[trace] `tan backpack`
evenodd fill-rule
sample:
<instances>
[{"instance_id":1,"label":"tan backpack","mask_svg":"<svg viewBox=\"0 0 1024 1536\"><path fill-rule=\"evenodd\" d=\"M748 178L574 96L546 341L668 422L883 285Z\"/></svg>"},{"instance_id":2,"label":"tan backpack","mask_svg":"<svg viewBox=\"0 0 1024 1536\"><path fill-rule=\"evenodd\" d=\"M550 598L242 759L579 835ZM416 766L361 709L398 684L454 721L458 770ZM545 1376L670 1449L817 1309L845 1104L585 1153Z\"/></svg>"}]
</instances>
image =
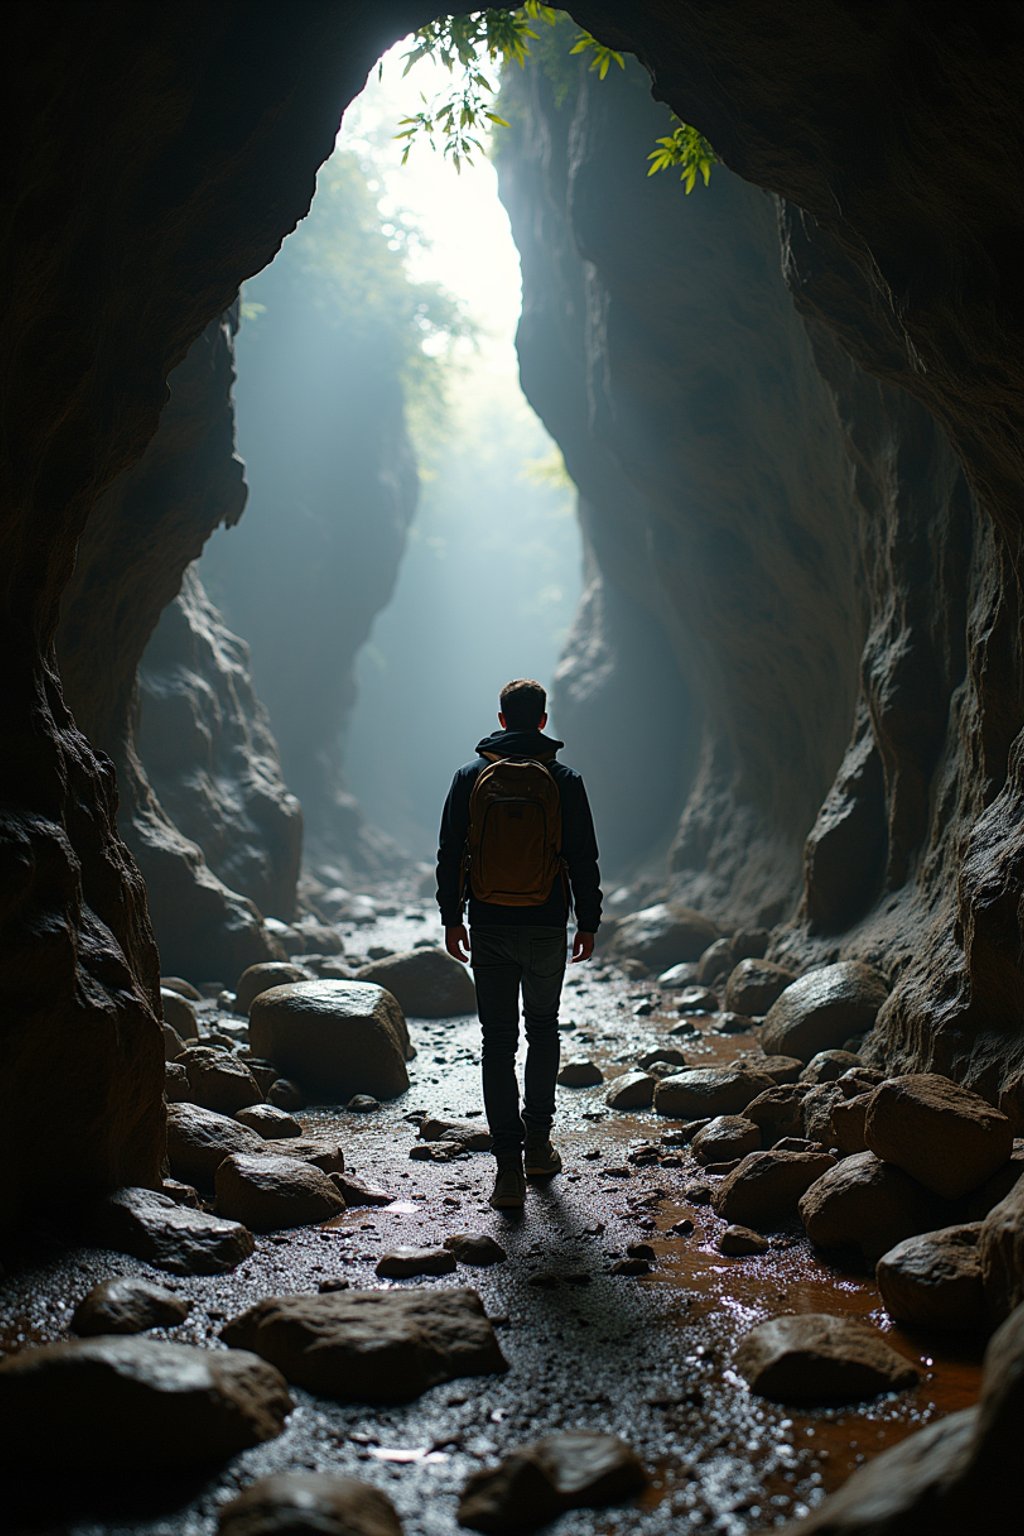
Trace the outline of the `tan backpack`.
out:
<instances>
[{"instance_id":1,"label":"tan backpack","mask_svg":"<svg viewBox=\"0 0 1024 1536\"><path fill-rule=\"evenodd\" d=\"M541 905L548 899L555 881L563 872L561 803L557 783L548 768L538 759L496 758L480 771L470 796L466 862L466 873L475 899L502 906L525 907Z\"/></svg>"}]
</instances>

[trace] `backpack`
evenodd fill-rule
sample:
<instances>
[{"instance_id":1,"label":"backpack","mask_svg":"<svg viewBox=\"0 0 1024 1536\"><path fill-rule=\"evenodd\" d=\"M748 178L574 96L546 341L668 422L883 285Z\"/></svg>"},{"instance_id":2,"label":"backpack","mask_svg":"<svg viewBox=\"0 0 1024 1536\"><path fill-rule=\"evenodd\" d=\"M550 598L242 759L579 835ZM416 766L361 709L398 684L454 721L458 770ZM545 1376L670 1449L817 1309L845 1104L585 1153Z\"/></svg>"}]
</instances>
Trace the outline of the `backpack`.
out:
<instances>
[{"instance_id":1,"label":"backpack","mask_svg":"<svg viewBox=\"0 0 1024 1536\"><path fill-rule=\"evenodd\" d=\"M563 875L561 802L557 783L548 768L538 759L501 758L490 761L479 773L470 795L465 877L476 900L504 906L523 907L542 905L549 897L555 880Z\"/></svg>"}]
</instances>

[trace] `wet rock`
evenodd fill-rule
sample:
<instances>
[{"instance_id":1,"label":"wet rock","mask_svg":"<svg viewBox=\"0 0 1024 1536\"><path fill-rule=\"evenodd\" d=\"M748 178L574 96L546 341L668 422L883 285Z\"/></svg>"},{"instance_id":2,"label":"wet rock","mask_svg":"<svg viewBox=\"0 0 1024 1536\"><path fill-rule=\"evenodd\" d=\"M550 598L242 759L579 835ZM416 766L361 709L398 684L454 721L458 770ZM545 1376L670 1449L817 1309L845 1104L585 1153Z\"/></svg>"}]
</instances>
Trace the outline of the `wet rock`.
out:
<instances>
[{"instance_id":1,"label":"wet rock","mask_svg":"<svg viewBox=\"0 0 1024 1536\"><path fill-rule=\"evenodd\" d=\"M256 1103L236 1111L234 1117L238 1122L251 1129L266 1140L301 1137L303 1133L301 1124L289 1114L276 1106L265 1103Z\"/></svg>"},{"instance_id":2,"label":"wet rock","mask_svg":"<svg viewBox=\"0 0 1024 1536\"><path fill-rule=\"evenodd\" d=\"M769 1250L769 1242L764 1236L743 1225L730 1224L718 1241L718 1249L724 1256L753 1256L762 1254Z\"/></svg>"},{"instance_id":3,"label":"wet rock","mask_svg":"<svg viewBox=\"0 0 1024 1536\"><path fill-rule=\"evenodd\" d=\"M109 1336L24 1349L0 1361L0 1420L4 1425L2 1455L18 1466L41 1464L52 1474L55 1447L59 1447L61 1468L95 1476L173 1472L214 1464L278 1435L293 1404L281 1374L264 1361L247 1352L210 1350L157 1340Z\"/></svg>"},{"instance_id":4,"label":"wet rock","mask_svg":"<svg viewBox=\"0 0 1024 1536\"><path fill-rule=\"evenodd\" d=\"M880 1070L861 1065L841 1074L836 1080L848 1099L869 1093L881 1082L885 1080L885 1074Z\"/></svg>"},{"instance_id":5,"label":"wet rock","mask_svg":"<svg viewBox=\"0 0 1024 1536\"><path fill-rule=\"evenodd\" d=\"M576 1088L596 1086L604 1081L604 1074L596 1064L588 1060L575 1060L564 1063L558 1074L557 1081L561 1086Z\"/></svg>"},{"instance_id":6,"label":"wet rock","mask_svg":"<svg viewBox=\"0 0 1024 1536\"><path fill-rule=\"evenodd\" d=\"M263 1096L261 1090L245 1063L223 1051L208 1055L192 1051L185 1053L183 1062L188 1078L191 1096L194 1103L227 1116L234 1116L239 1110L261 1103Z\"/></svg>"},{"instance_id":7,"label":"wet rock","mask_svg":"<svg viewBox=\"0 0 1024 1536\"><path fill-rule=\"evenodd\" d=\"M792 1084L798 1079L804 1064L799 1058L787 1056L764 1056L751 1054L740 1059L737 1064L743 1064L771 1078L774 1084L778 1086Z\"/></svg>"},{"instance_id":8,"label":"wet rock","mask_svg":"<svg viewBox=\"0 0 1024 1536\"><path fill-rule=\"evenodd\" d=\"M648 971L659 972L680 962L696 961L707 947L719 936L716 925L699 913L678 903L664 902L633 913L619 920L611 946L615 955L641 962Z\"/></svg>"},{"instance_id":9,"label":"wet rock","mask_svg":"<svg viewBox=\"0 0 1024 1536\"><path fill-rule=\"evenodd\" d=\"M760 1149L762 1142L761 1132L758 1126L740 1116L733 1115L725 1116L720 1115L710 1120L708 1124L695 1135L691 1144L696 1160L702 1164L711 1164L739 1157Z\"/></svg>"},{"instance_id":10,"label":"wet rock","mask_svg":"<svg viewBox=\"0 0 1024 1536\"><path fill-rule=\"evenodd\" d=\"M178 977L160 977L160 990L167 990L175 992L192 1002L202 1002L202 994L198 989L185 979Z\"/></svg>"},{"instance_id":11,"label":"wet rock","mask_svg":"<svg viewBox=\"0 0 1024 1536\"><path fill-rule=\"evenodd\" d=\"M390 1499L383 1492L355 1478L305 1470L280 1473L258 1479L220 1510L218 1530L221 1536L402 1536L402 1525Z\"/></svg>"},{"instance_id":12,"label":"wet rock","mask_svg":"<svg viewBox=\"0 0 1024 1536\"><path fill-rule=\"evenodd\" d=\"M605 1102L612 1108L622 1111L645 1109L650 1107L654 1098L656 1082L655 1077L643 1072L628 1072L614 1079L605 1096Z\"/></svg>"},{"instance_id":13,"label":"wet rock","mask_svg":"<svg viewBox=\"0 0 1024 1536\"><path fill-rule=\"evenodd\" d=\"M170 1025L165 1022L161 1025L165 1064L174 1063L185 1047L185 1042Z\"/></svg>"},{"instance_id":14,"label":"wet rock","mask_svg":"<svg viewBox=\"0 0 1024 1536\"><path fill-rule=\"evenodd\" d=\"M314 1393L344 1401L379 1403L411 1401L430 1387L452 1378L502 1372L508 1368L477 1292L467 1289L402 1291L378 1290L266 1298L227 1324L220 1336L230 1345L251 1348L278 1367L288 1379Z\"/></svg>"},{"instance_id":15,"label":"wet rock","mask_svg":"<svg viewBox=\"0 0 1024 1536\"><path fill-rule=\"evenodd\" d=\"M456 1268L456 1255L445 1247L422 1247L403 1245L392 1250L382 1256L376 1266L376 1273L380 1278L399 1279L413 1278L424 1275L436 1276L454 1272Z\"/></svg>"},{"instance_id":16,"label":"wet rock","mask_svg":"<svg viewBox=\"0 0 1024 1536\"><path fill-rule=\"evenodd\" d=\"M191 1092L187 1073L184 1066L174 1061L168 1061L165 1066L165 1093L168 1103L183 1103L189 1101Z\"/></svg>"},{"instance_id":17,"label":"wet rock","mask_svg":"<svg viewBox=\"0 0 1024 1536\"><path fill-rule=\"evenodd\" d=\"M215 1174L216 1208L218 1214L242 1222L254 1232L266 1232L321 1222L339 1214L346 1208L344 1199L327 1174L311 1164L283 1156L266 1153L259 1155L235 1154L223 1160Z\"/></svg>"},{"instance_id":18,"label":"wet rock","mask_svg":"<svg viewBox=\"0 0 1024 1536\"><path fill-rule=\"evenodd\" d=\"M800 1081L814 1085L836 1081L847 1072L860 1069L863 1065L860 1057L846 1050L832 1049L818 1052L803 1069L800 1075Z\"/></svg>"},{"instance_id":19,"label":"wet rock","mask_svg":"<svg viewBox=\"0 0 1024 1536\"><path fill-rule=\"evenodd\" d=\"M436 1163L448 1162L463 1154L463 1149L456 1143L451 1141L443 1142L417 1142L409 1150L409 1158L412 1160Z\"/></svg>"},{"instance_id":20,"label":"wet rock","mask_svg":"<svg viewBox=\"0 0 1024 1536\"><path fill-rule=\"evenodd\" d=\"M841 1089L835 1081L828 1081L811 1085L801 1104L802 1131L805 1138L827 1146L831 1144L833 1109L846 1103Z\"/></svg>"},{"instance_id":21,"label":"wet rock","mask_svg":"<svg viewBox=\"0 0 1024 1536\"><path fill-rule=\"evenodd\" d=\"M714 1192L712 1202L716 1213L727 1220L760 1229L772 1230L789 1222L796 1216L801 1196L834 1165L836 1160L827 1153L770 1149L748 1154Z\"/></svg>"},{"instance_id":22,"label":"wet rock","mask_svg":"<svg viewBox=\"0 0 1024 1536\"><path fill-rule=\"evenodd\" d=\"M868 1092L836 1102L831 1108L831 1127L832 1143L843 1155L849 1155L867 1150L865 1135L865 1121L872 1094Z\"/></svg>"},{"instance_id":23,"label":"wet rock","mask_svg":"<svg viewBox=\"0 0 1024 1536\"><path fill-rule=\"evenodd\" d=\"M716 993L707 986L695 986L684 987L675 999L678 1013L715 1013L718 1008L718 998Z\"/></svg>"},{"instance_id":24,"label":"wet rock","mask_svg":"<svg viewBox=\"0 0 1024 1536\"><path fill-rule=\"evenodd\" d=\"M489 1131L485 1123L428 1116L420 1122L418 1134L422 1140L433 1142L450 1142L467 1151L489 1151L492 1144Z\"/></svg>"},{"instance_id":25,"label":"wet rock","mask_svg":"<svg viewBox=\"0 0 1024 1536\"><path fill-rule=\"evenodd\" d=\"M770 1144L786 1136L803 1134L803 1100L810 1090L808 1085L796 1083L771 1085L750 1102L744 1111L745 1116L761 1128L764 1142Z\"/></svg>"},{"instance_id":26,"label":"wet rock","mask_svg":"<svg viewBox=\"0 0 1024 1536\"><path fill-rule=\"evenodd\" d=\"M799 1213L812 1243L824 1249L850 1247L858 1249L872 1265L881 1255L906 1238L951 1225L956 1211L896 1166L883 1162L869 1151L844 1158L809 1187L800 1202Z\"/></svg>"},{"instance_id":27,"label":"wet rock","mask_svg":"<svg viewBox=\"0 0 1024 1536\"><path fill-rule=\"evenodd\" d=\"M878 972L861 962L847 961L815 969L800 977L783 991L767 1013L760 1040L765 1052L798 1056L807 1063L820 1051L842 1047L848 1037L866 1032L872 1027L878 1011L888 994L888 985Z\"/></svg>"},{"instance_id":28,"label":"wet rock","mask_svg":"<svg viewBox=\"0 0 1024 1536\"><path fill-rule=\"evenodd\" d=\"M651 1262L647 1259L639 1256L630 1256L616 1261L611 1265L609 1272L614 1275L633 1277L639 1277L650 1273L652 1268Z\"/></svg>"},{"instance_id":29,"label":"wet rock","mask_svg":"<svg viewBox=\"0 0 1024 1536\"><path fill-rule=\"evenodd\" d=\"M199 1034L196 1010L192 1002L177 991L161 986L160 997L164 1020L182 1040L197 1039Z\"/></svg>"},{"instance_id":30,"label":"wet rock","mask_svg":"<svg viewBox=\"0 0 1024 1536\"><path fill-rule=\"evenodd\" d=\"M381 1108L380 1103L373 1095L363 1094L357 1094L352 1096L344 1106L348 1112L366 1114L376 1112Z\"/></svg>"},{"instance_id":31,"label":"wet rock","mask_svg":"<svg viewBox=\"0 0 1024 1536\"><path fill-rule=\"evenodd\" d=\"M118 1189L90 1211L86 1229L95 1243L144 1260L173 1275L223 1275L242 1263L255 1249L251 1232L236 1221L224 1221L202 1210L193 1209L154 1189Z\"/></svg>"},{"instance_id":32,"label":"wet rock","mask_svg":"<svg viewBox=\"0 0 1024 1536\"><path fill-rule=\"evenodd\" d=\"M148 1281L133 1277L117 1277L101 1282L92 1288L77 1306L71 1322L72 1331L83 1336L110 1334L136 1334L155 1327L171 1327L188 1317L192 1302Z\"/></svg>"},{"instance_id":33,"label":"wet rock","mask_svg":"<svg viewBox=\"0 0 1024 1536\"><path fill-rule=\"evenodd\" d=\"M738 1066L694 1068L659 1081L654 1094L654 1108L660 1114L681 1119L690 1119L740 1114L750 1102L763 1092L774 1087L770 1079L758 1072Z\"/></svg>"},{"instance_id":34,"label":"wet rock","mask_svg":"<svg viewBox=\"0 0 1024 1536\"><path fill-rule=\"evenodd\" d=\"M573 1429L556 1433L516 1449L495 1468L473 1473L463 1489L458 1512L459 1524L495 1536L511 1536L546 1525L571 1508L598 1508L630 1498L644 1489L648 1477L635 1451L617 1436Z\"/></svg>"},{"instance_id":35,"label":"wet rock","mask_svg":"<svg viewBox=\"0 0 1024 1536\"><path fill-rule=\"evenodd\" d=\"M970 1330L985 1327L988 1317L978 1249L981 1222L945 1228L907 1239L881 1256L876 1267L876 1278L885 1306L895 1320L907 1326L948 1330Z\"/></svg>"},{"instance_id":36,"label":"wet rock","mask_svg":"<svg viewBox=\"0 0 1024 1536\"><path fill-rule=\"evenodd\" d=\"M971 1192L1009 1161L1013 1148L1013 1130L1008 1118L975 1093L938 1074L914 1074L888 1079L874 1090L865 1120L865 1138L868 1148L885 1161L897 1165L942 1198L955 1199Z\"/></svg>"},{"instance_id":37,"label":"wet rock","mask_svg":"<svg viewBox=\"0 0 1024 1536\"><path fill-rule=\"evenodd\" d=\"M917 1369L889 1346L878 1332L850 1319L811 1313L772 1319L756 1326L740 1341L733 1364L757 1395L788 1404L821 1405L866 1401L883 1393L912 1386L920 1379Z\"/></svg>"},{"instance_id":38,"label":"wet rock","mask_svg":"<svg viewBox=\"0 0 1024 1536\"><path fill-rule=\"evenodd\" d=\"M667 990L674 990L693 985L697 980L697 966L692 963L681 964L671 966L657 977L658 986Z\"/></svg>"},{"instance_id":39,"label":"wet rock","mask_svg":"<svg viewBox=\"0 0 1024 1536\"><path fill-rule=\"evenodd\" d=\"M342 1195L347 1207L370 1206L384 1206L392 1203L394 1197L385 1190L348 1174L337 1173L332 1181Z\"/></svg>"},{"instance_id":40,"label":"wet rock","mask_svg":"<svg viewBox=\"0 0 1024 1536\"><path fill-rule=\"evenodd\" d=\"M239 1053L239 1059L245 1063L259 1085L263 1093L267 1094L272 1086L278 1078L277 1067L245 1050ZM283 1105L277 1107L288 1108Z\"/></svg>"},{"instance_id":41,"label":"wet rock","mask_svg":"<svg viewBox=\"0 0 1024 1536\"><path fill-rule=\"evenodd\" d=\"M293 1113L305 1108L307 1098L297 1084L286 1078L274 1077L266 1092L268 1103L286 1112Z\"/></svg>"},{"instance_id":42,"label":"wet rock","mask_svg":"<svg viewBox=\"0 0 1024 1536\"><path fill-rule=\"evenodd\" d=\"M459 1263L475 1267L488 1267L502 1262L508 1257L505 1249L489 1234L477 1232L453 1234L444 1240L444 1247L452 1252Z\"/></svg>"},{"instance_id":43,"label":"wet rock","mask_svg":"<svg viewBox=\"0 0 1024 1536\"><path fill-rule=\"evenodd\" d=\"M688 1065L684 1052L675 1047L667 1046L662 1046L644 1053L638 1060L638 1068L644 1071L648 1071L657 1066L670 1066L676 1068L682 1068Z\"/></svg>"},{"instance_id":44,"label":"wet rock","mask_svg":"<svg viewBox=\"0 0 1024 1536\"><path fill-rule=\"evenodd\" d=\"M306 1136L278 1139L255 1150L257 1155L261 1153L285 1157L309 1164L328 1174L343 1173L345 1165L343 1150L335 1139L328 1139L325 1133L324 1137Z\"/></svg>"},{"instance_id":45,"label":"wet rock","mask_svg":"<svg viewBox=\"0 0 1024 1536\"><path fill-rule=\"evenodd\" d=\"M230 1154L258 1152L264 1140L253 1130L224 1115L191 1103L169 1105L167 1115L167 1141L168 1157L172 1174L184 1182L201 1186L210 1184L221 1161Z\"/></svg>"},{"instance_id":46,"label":"wet rock","mask_svg":"<svg viewBox=\"0 0 1024 1536\"><path fill-rule=\"evenodd\" d=\"M238 1013L248 1014L255 997L273 987L300 982L309 978L309 970L303 966L280 961L276 962L262 962L248 967L240 976L236 986L235 1007Z\"/></svg>"},{"instance_id":47,"label":"wet rock","mask_svg":"<svg viewBox=\"0 0 1024 1536\"><path fill-rule=\"evenodd\" d=\"M1007 1196L989 1212L982 1223L978 1246L978 1254L987 1301L993 1317L999 1321L1005 1318L1024 1302L1024 1181L1017 1182Z\"/></svg>"},{"instance_id":48,"label":"wet rock","mask_svg":"<svg viewBox=\"0 0 1024 1536\"><path fill-rule=\"evenodd\" d=\"M411 1052L404 1016L396 1000L384 989L367 982L314 981L273 988L255 997L250 1013L250 1040L253 1051L274 1061L284 1074L322 1101L342 1102L363 1091L385 1100L397 1097L409 1087L405 1063Z\"/></svg>"},{"instance_id":49,"label":"wet rock","mask_svg":"<svg viewBox=\"0 0 1024 1536\"><path fill-rule=\"evenodd\" d=\"M711 986L720 979L724 979L731 971L736 963L730 941L726 938L718 938L701 953L697 968L697 980L701 985Z\"/></svg>"},{"instance_id":50,"label":"wet rock","mask_svg":"<svg viewBox=\"0 0 1024 1536\"><path fill-rule=\"evenodd\" d=\"M195 1209L200 1209L202 1203L196 1189L192 1186L168 1177L161 1181L160 1191L179 1204L185 1205Z\"/></svg>"},{"instance_id":51,"label":"wet rock","mask_svg":"<svg viewBox=\"0 0 1024 1536\"><path fill-rule=\"evenodd\" d=\"M472 976L467 967L454 959L442 948L416 948L403 953L391 954L362 968L356 973L359 980L376 984L384 988L395 997L404 1013L413 1017L442 1018L474 1013L476 1009L476 995Z\"/></svg>"},{"instance_id":52,"label":"wet rock","mask_svg":"<svg viewBox=\"0 0 1024 1536\"><path fill-rule=\"evenodd\" d=\"M764 1016L780 995L796 978L795 973L786 967L760 958L744 958L732 969L727 980L724 997L725 1007L738 1013L756 1016Z\"/></svg>"},{"instance_id":53,"label":"wet rock","mask_svg":"<svg viewBox=\"0 0 1024 1536\"><path fill-rule=\"evenodd\" d=\"M1010 1161L997 1171L993 1176L971 1193L966 1202L965 1216L968 1221L983 1220L993 1208L1008 1196L1024 1173L1024 1140L1016 1139Z\"/></svg>"}]
</instances>

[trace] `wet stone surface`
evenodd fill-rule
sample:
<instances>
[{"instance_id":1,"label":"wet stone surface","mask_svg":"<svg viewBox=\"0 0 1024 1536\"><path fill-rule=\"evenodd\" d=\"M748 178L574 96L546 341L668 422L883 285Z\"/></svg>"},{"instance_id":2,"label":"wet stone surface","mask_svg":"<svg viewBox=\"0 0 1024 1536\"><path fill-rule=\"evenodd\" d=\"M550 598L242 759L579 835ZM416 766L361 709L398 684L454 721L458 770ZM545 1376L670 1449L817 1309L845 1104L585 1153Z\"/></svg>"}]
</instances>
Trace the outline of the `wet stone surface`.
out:
<instances>
[{"instance_id":1,"label":"wet stone surface","mask_svg":"<svg viewBox=\"0 0 1024 1536\"><path fill-rule=\"evenodd\" d=\"M256 1478L300 1470L356 1477L388 1494L408 1536L452 1536L462 1490L473 1473L495 1466L516 1448L565 1429L615 1434L632 1446L651 1477L642 1494L608 1511L571 1510L560 1517L556 1536L590 1536L596 1531L665 1536L700 1530L742 1536L785 1522L814 1506L864 1462L916 1429L976 1402L983 1339L902 1332L892 1324L871 1274L825 1267L795 1224L771 1235L766 1253L735 1259L718 1251L728 1220L686 1195L719 1187L721 1179L698 1166L677 1122L646 1110L613 1112L603 1104L609 1080L659 1046L678 1046L678 993L644 982L653 1011L635 1016L637 983L615 968L572 968L564 993L565 1058L591 1058L606 1075L602 1085L559 1090L556 1141L566 1162L562 1176L530 1185L524 1214L507 1216L488 1208L494 1161L448 1141L443 1161L410 1161L423 1115L484 1126L478 1074L478 1027L471 1018L408 1021L417 1058L409 1063L410 1090L370 1115L314 1105L295 1113L305 1133L344 1149L345 1173L394 1195L389 1205L353 1206L324 1224L256 1236L255 1253L226 1274L174 1276L174 1292L194 1304L183 1323L145 1335L220 1349L224 1324L267 1296L369 1291L390 1284L374 1273L381 1256L401 1246L438 1247L459 1233L489 1234L509 1257L487 1268L457 1260L454 1273L389 1283L402 1293L471 1288L479 1293L510 1369L502 1374L453 1379L400 1406L344 1404L292 1387L296 1404L280 1435L198 1478L112 1479L87 1490L70 1479L19 1480L17 1528L30 1536L216 1536L219 1510ZM918 1386L856 1408L796 1409L756 1398L733 1367L738 1340L768 1317L823 1311L866 1321L921 1372ZM52 1220L31 1247L0 1254L0 1349L68 1339L74 1306L93 1285L121 1274L166 1283L166 1276L142 1259L98 1247L77 1248ZM341 926L344 954L364 957L372 946L407 952L428 930L422 922L399 916ZM757 1037L717 1035L710 1016L696 1019L684 1046L687 1062L699 1068L759 1057ZM655 1252L643 1275L610 1272L641 1243ZM201 1033L219 1009L197 1004ZM403 914L415 904L402 893L392 903Z\"/></svg>"}]
</instances>

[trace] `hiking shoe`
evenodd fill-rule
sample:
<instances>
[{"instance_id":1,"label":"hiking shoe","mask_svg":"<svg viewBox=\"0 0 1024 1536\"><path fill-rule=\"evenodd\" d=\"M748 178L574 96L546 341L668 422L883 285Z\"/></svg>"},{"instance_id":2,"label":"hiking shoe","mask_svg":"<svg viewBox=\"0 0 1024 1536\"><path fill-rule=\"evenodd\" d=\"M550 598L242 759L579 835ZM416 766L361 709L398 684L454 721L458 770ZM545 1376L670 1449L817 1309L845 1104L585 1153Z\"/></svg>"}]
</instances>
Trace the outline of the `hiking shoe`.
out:
<instances>
[{"instance_id":1,"label":"hiking shoe","mask_svg":"<svg viewBox=\"0 0 1024 1536\"><path fill-rule=\"evenodd\" d=\"M549 1137L545 1135L543 1138L527 1139L525 1153L525 1174L530 1177L546 1177L555 1175L562 1170L562 1161L559 1153L553 1146Z\"/></svg>"},{"instance_id":2,"label":"hiking shoe","mask_svg":"<svg viewBox=\"0 0 1024 1536\"><path fill-rule=\"evenodd\" d=\"M523 1208L525 1202L526 1187L522 1162L518 1158L505 1162L499 1162L493 1190L488 1203L495 1209Z\"/></svg>"}]
</instances>

